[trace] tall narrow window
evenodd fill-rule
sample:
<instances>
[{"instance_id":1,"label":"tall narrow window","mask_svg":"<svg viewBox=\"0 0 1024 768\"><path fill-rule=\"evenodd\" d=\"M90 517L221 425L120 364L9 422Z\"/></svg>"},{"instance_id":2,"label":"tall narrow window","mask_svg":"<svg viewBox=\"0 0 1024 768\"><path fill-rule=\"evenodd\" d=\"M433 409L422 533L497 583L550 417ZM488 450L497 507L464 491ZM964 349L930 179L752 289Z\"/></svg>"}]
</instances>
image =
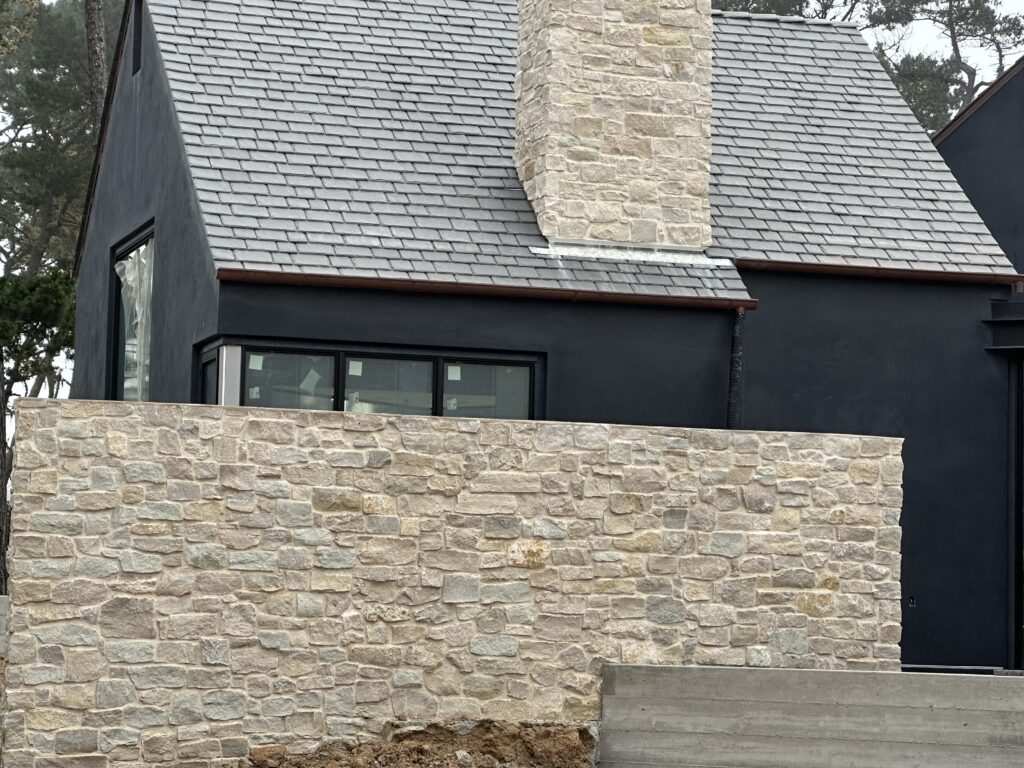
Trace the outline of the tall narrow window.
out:
<instances>
[{"instance_id":1,"label":"tall narrow window","mask_svg":"<svg viewBox=\"0 0 1024 768\"><path fill-rule=\"evenodd\" d=\"M214 405L218 404L219 364L218 357L214 357L202 363L201 372L201 402L204 404Z\"/></svg>"},{"instance_id":2,"label":"tall narrow window","mask_svg":"<svg viewBox=\"0 0 1024 768\"><path fill-rule=\"evenodd\" d=\"M132 11L133 30L132 45L132 73L133 75L139 72L142 66L142 60L143 48L142 44L143 28L143 0L134 0Z\"/></svg>"},{"instance_id":3,"label":"tall narrow window","mask_svg":"<svg viewBox=\"0 0 1024 768\"><path fill-rule=\"evenodd\" d=\"M118 400L145 401L149 399L152 315L152 296L154 257L153 238L121 255L114 264L119 300L119 318L116 382Z\"/></svg>"}]
</instances>

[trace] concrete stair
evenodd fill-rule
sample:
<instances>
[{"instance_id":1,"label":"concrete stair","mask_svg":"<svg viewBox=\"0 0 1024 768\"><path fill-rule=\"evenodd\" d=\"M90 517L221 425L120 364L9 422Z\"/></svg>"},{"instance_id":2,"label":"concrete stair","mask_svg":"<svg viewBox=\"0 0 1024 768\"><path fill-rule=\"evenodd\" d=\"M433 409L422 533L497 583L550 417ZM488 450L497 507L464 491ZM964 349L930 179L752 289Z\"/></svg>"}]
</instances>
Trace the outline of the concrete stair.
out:
<instances>
[{"instance_id":1,"label":"concrete stair","mask_svg":"<svg viewBox=\"0 0 1024 768\"><path fill-rule=\"evenodd\" d=\"M1009 768L1024 765L1024 679L1009 677L899 673L663 667L608 665L603 682L599 764L604 768L965 768Z\"/></svg>"}]
</instances>

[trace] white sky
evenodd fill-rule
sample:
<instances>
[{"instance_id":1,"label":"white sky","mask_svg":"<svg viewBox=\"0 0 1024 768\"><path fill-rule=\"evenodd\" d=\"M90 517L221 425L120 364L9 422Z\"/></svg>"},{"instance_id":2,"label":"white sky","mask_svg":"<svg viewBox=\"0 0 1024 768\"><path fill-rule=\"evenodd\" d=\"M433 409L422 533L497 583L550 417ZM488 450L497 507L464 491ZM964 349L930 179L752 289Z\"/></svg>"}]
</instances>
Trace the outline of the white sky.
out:
<instances>
[{"instance_id":1,"label":"white sky","mask_svg":"<svg viewBox=\"0 0 1024 768\"><path fill-rule=\"evenodd\" d=\"M925 22L919 22L911 26L905 41L905 48L908 53L942 53L948 50L948 43L937 27ZM969 47L965 50L972 64L976 62L983 72L985 79L990 79L994 76L997 66L996 58ZM1004 13L1024 13L1024 0L1003 0L1000 7ZM1008 52L1005 57L1005 67L1008 68L1024 54L1024 47ZM872 44L880 40L886 42L886 35L877 35L871 30L864 34Z\"/></svg>"}]
</instances>

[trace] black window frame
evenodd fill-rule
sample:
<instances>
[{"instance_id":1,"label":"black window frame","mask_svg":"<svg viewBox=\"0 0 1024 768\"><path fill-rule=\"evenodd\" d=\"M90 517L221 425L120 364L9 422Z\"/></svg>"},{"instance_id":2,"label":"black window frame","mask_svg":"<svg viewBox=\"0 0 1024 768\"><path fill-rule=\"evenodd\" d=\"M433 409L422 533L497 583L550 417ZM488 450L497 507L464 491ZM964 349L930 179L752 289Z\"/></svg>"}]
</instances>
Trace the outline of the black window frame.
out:
<instances>
[{"instance_id":1,"label":"black window frame","mask_svg":"<svg viewBox=\"0 0 1024 768\"><path fill-rule=\"evenodd\" d=\"M201 360L199 368L199 400L201 404L210 405L219 405L220 395L220 371L221 363L219 354L215 354L207 357ZM214 402L207 402L206 397L207 372L208 367L212 367L214 390L213 392Z\"/></svg>"},{"instance_id":2,"label":"black window frame","mask_svg":"<svg viewBox=\"0 0 1024 768\"><path fill-rule=\"evenodd\" d=\"M429 362L433 365L432 417L459 418L443 416L444 371L447 364L513 366L528 367L530 388L527 420L543 420L545 416L545 387L546 359L542 353L493 352L444 348L389 347L377 345L343 344L322 344L299 342L275 342L264 340L222 339L214 349L224 346L239 346L241 350L241 370L239 386L239 404L246 406L247 356L251 353L273 353L305 355L334 356L334 412L344 412L345 395L347 388L349 358L368 359L409 360ZM213 350L208 347L204 352L204 357Z\"/></svg>"},{"instance_id":3,"label":"black window frame","mask_svg":"<svg viewBox=\"0 0 1024 768\"><path fill-rule=\"evenodd\" d=\"M333 365L334 371L334 390L333 394L334 408L327 412L338 412L338 368L339 362L337 353L331 350L298 348L273 346L254 346L242 344L241 349L241 369L239 379L240 390L238 403L243 407L276 407L274 406L260 406L250 405L246 402L247 384L246 379L248 372L247 360L250 354L287 354L326 357L334 357Z\"/></svg>"},{"instance_id":4,"label":"black window frame","mask_svg":"<svg viewBox=\"0 0 1024 768\"><path fill-rule=\"evenodd\" d=\"M115 270L115 265L148 242L156 243L156 232L155 223L151 220L112 247L108 269L108 317L107 362L108 381L106 389L108 399L112 401L123 401L123 374L121 367L124 351L121 347L120 333L122 317L120 282ZM153 289L154 299L156 294L156 260L154 260ZM153 363L151 350L150 366Z\"/></svg>"},{"instance_id":5,"label":"black window frame","mask_svg":"<svg viewBox=\"0 0 1024 768\"><path fill-rule=\"evenodd\" d=\"M203 347L196 352L193 365L194 375L192 384L193 400L194 404L204 404L204 367L212 361L216 361L217 379L216 393L217 397L217 405L220 405L220 399L221 389L220 384L222 363L221 358L220 345Z\"/></svg>"},{"instance_id":6,"label":"black window frame","mask_svg":"<svg viewBox=\"0 0 1024 768\"><path fill-rule=\"evenodd\" d=\"M526 367L530 369L529 378L528 415L526 420L536 420L535 411L535 402L537 373L534 365L526 362L492 358L482 359L467 358L463 356L450 356L442 358L435 374L435 415L444 416L444 385L446 381L445 370L448 365L485 365L497 367ZM479 418L454 416L450 418Z\"/></svg>"}]
</instances>

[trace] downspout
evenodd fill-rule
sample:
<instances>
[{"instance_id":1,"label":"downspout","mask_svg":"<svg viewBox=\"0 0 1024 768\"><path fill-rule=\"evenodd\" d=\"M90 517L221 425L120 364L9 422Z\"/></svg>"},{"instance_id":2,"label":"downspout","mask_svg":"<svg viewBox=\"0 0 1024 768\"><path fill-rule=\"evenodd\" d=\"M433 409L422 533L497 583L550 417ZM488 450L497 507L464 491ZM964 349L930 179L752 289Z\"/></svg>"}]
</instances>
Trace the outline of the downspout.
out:
<instances>
[{"instance_id":1,"label":"downspout","mask_svg":"<svg viewBox=\"0 0 1024 768\"><path fill-rule=\"evenodd\" d=\"M727 410L727 429L736 429L740 427L742 412L742 389L743 379L745 308L740 307L736 309L733 327L730 362Z\"/></svg>"}]
</instances>

